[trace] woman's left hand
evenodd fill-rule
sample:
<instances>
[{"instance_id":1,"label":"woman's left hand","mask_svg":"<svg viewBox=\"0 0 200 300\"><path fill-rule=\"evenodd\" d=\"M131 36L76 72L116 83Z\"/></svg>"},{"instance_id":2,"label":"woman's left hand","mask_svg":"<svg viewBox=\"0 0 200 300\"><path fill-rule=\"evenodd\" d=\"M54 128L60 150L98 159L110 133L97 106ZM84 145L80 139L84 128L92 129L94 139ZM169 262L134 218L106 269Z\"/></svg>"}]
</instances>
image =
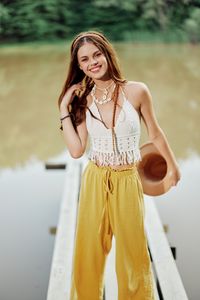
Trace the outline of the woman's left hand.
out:
<instances>
[{"instance_id":1,"label":"woman's left hand","mask_svg":"<svg viewBox=\"0 0 200 300\"><path fill-rule=\"evenodd\" d=\"M171 186L176 186L181 177L181 175L178 165L174 165L176 166L170 167L169 174L169 176L168 174L170 180Z\"/></svg>"}]
</instances>

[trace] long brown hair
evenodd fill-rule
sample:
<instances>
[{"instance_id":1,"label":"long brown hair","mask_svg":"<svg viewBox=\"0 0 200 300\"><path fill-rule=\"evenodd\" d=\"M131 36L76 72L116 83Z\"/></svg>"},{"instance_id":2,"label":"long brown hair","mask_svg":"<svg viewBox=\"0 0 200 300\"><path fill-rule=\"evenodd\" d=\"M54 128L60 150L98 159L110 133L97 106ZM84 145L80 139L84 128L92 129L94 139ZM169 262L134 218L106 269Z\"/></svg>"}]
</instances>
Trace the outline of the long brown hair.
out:
<instances>
[{"instance_id":1,"label":"long brown hair","mask_svg":"<svg viewBox=\"0 0 200 300\"><path fill-rule=\"evenodd\" d=\"M89 77L85 75L83 71L79 67L78 62L77 53L79 49L84 43L88 42L93 44L105 55L108 65L108 71L110 78L116 83L115 89L113 95L113 100L115 104L114 115L116 109L117 101L119 90L119 86L123 84L126 80L122 76L119 65L116 53L112 45L102 33L94 31L90 31L86 32L82 32L76 36L71 45L70 54L71 52L70 62L68 72L68 74L61 93L58 100L58 106L60 107L61 102L68 88L73 85L81 81L83 82L84 88L83 92L79 96L75 94L72 101L71 106L71 112L75 118L72 120L75 128L84 120L85 120L87 104L87 100L86 98L89 93L94 85L94 81ZM113 127L114 125L114 117L113 119Z\"/></svg>"}]
</instances>

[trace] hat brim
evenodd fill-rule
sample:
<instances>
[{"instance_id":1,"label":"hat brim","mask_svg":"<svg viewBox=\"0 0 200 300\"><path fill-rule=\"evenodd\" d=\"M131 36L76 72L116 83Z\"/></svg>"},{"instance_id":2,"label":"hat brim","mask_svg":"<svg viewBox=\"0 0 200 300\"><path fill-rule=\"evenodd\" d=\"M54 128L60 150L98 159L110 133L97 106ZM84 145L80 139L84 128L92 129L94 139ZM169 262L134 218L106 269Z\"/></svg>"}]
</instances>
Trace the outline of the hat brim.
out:
<instances>
[{"instance_id":1,"label":"hat brim","mask_svg":"<svg viewBox=\"0 0 200 300\"><path fill-rule=\"evenodd\" d=\"M144 194L146 194L152 196L156 196L161 195L165 193L169 190L171 186L169 178L168 169L168 167L165 159L152 142L147 142L140 147L140 151L142 160L139 162L138 167L138 171L140 176Z\"/></svg>"}]
</instances>

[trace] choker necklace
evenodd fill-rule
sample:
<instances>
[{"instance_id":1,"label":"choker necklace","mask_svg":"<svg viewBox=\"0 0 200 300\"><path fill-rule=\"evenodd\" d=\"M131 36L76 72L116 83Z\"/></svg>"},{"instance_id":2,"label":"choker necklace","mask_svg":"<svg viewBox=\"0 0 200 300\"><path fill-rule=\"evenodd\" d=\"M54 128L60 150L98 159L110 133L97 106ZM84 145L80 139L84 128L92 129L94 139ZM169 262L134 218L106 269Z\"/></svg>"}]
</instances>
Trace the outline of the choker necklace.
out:
<instances>
[{"instance_id":1,"label":"choker necklace","mask_svg":"<svg viewBox=\"0 0 200 300\"><path fill-rule=\"evenodd\" d=\"M98 88L95 83L91 91L91 95L93 99L93 101L94 101L99 104L101 104L101 105L106 103L112 100L112 97L107 98L109 92L109 88L113 83L113 81L109 86L103 89ZM97 99L95 95L96 89L96 88L104 91L103 94L103 98L101 99ZM114 87L111 93L111 96L113 91L114 91L115 85L114 83L114 86Z\"/></svg>"},{"instance_id":2,"label":"choker necklace","mask_svg":"<svg viewBox=\"0 0 200 300\"><path fill-rule=\"evenodd\" d=\"M105 88L101 88L96 85L96 89L103 91L106 89L106 90L110 88L112 86L114 82L112 80L111 84L110 84L106 87Z\"/></svg>"}]
</instances>

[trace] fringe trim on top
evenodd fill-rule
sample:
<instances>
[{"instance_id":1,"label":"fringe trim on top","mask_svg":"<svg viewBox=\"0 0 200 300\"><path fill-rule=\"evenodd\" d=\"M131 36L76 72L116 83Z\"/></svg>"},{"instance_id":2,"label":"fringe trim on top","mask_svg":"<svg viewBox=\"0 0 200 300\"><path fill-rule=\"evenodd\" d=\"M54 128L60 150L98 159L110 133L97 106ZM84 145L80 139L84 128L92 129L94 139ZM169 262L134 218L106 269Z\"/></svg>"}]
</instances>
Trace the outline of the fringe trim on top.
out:
<instances>
[{"instance_id":1,"label":"fringe trim on top","mask_svg":"<svg viewBox=\"0 0 200 300\"><path fill-rule=\"evenodd\" d=\"M131 164L138 161L141 161L141 156L139 148L134 150L129 150L125 152L121 152L115 153L116 152L106 153L93 150L90 151L89 154L88 158L92 161L96 163L101 166L118 165Z\"/></svg>"}]
</instances>

